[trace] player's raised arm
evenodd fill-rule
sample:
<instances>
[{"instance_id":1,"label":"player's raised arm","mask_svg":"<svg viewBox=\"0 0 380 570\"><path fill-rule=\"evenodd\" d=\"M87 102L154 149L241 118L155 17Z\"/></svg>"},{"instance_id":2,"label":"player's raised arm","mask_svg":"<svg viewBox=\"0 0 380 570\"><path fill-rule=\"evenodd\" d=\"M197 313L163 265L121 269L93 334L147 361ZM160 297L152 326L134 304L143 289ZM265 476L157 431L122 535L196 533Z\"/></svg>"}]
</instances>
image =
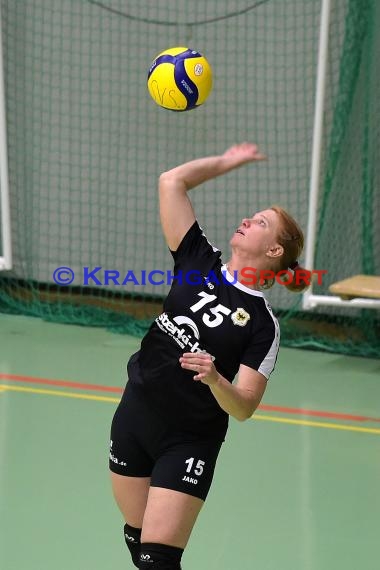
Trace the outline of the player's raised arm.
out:
<instances>
[{"instance_id":1,"label":"player's raised arm","mask_svg":"<svg viewBox=\"0 0 380 570\"><path fill-rule=\"evenodd\" d=\"M213 156L192 160L163 173L160 177L159 184L160 213L162 228L169 248L173 251L177 249L184 236L195 221L195 214L187 193L191 189L209 180L224 174L246 163L256 161L265 160L265 156L259 152L258 148L255 144L247 143L241 143L230 148L221 155Z\"/></svg>"}]
</instances>

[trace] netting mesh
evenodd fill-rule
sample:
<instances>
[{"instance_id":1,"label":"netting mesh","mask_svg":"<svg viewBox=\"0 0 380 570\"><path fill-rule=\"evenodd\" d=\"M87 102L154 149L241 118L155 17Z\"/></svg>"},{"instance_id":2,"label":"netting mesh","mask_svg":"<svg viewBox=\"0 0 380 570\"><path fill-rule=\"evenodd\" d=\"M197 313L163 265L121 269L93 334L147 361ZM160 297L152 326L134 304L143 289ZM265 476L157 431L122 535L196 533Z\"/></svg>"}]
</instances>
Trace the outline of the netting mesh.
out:
<instances>
[{"instance_id":1,"label":"netting mesh","mask_svg":"<svg viewBox=\"0 0 380 570\"><path fill-rule=\"evenodd\" d=\"M241 169L210 183L191 194L196 213L210 240L228 255L228 239L241 218L277 202L290 211L306 230L321 0L214 1L159 0L155 2L114 0L33 0L13 2L1 0L14 267L11 273L0 273L0 311L33 315L56 321L101 326L139 335L145 331L169 287L142 283L142 273L171 268L172 261L160 232L156 186L159 173L185 160L222 151L236 141L256 141L269 157L268 163ZM380 252L379 219L379 151L380 117L379 48L380 10L375 0L343 0L332 4L320 204L316 267L329 271L318 293L327 293L329 283L357 273L379 274ZM378 311L323 308L302 313L299 298L277 285L267 296L281 318L283 344L318 348L370 356L380 356ZM214 90L205 105L189 113L174 113L158 108L148 95L145 82L149 65L156 53L174 45L186 45L206 55L214 71ZM69 287L56 286L52 275L59 266L71 267L76 277ZM105 284L105 270L119 271L119 283L131 271L139 284ZM95 271L96 279L84 279L84 267Z\"/></svg>"}]
</instances>

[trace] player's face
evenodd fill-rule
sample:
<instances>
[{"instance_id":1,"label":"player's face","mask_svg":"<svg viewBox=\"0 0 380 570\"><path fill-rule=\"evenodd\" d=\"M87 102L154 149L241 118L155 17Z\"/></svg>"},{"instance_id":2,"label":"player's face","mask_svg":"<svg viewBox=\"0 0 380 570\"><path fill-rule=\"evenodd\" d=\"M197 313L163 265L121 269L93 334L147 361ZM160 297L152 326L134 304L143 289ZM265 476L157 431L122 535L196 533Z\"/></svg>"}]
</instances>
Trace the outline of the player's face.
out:
<instances>
[{"instance_id":1,"label":"player's face","mask_svg":"<svg viewBox=\"0 0 380 570\"><path fill-rule=\"evenodd\" d=\"M252 255L260 255L264 254L277 243L277 236L279 232L279 218L275 211L268 209L256 213L250 218L244 218L230 240L230 245Z\"/></svg>"}]
</instances>

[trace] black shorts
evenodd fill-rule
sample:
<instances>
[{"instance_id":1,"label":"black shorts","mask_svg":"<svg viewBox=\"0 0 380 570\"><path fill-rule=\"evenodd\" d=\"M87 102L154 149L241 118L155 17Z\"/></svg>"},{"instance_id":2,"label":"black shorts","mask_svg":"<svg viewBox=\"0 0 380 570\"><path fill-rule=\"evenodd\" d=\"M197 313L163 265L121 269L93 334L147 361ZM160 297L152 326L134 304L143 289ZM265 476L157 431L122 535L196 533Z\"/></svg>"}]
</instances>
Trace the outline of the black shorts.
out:
<instances>
[{"instance_id":1,"label":"black shorts","mask_svg":"<svg viewBox=\"0 0 380 570\"><path fill-rule=\"evenodd\" d=\"M110 470L115 473L126 476L135 477L151 477L151 486L176 490L205 500L210 488L218 455L223 441L214 437L201 436L181 431L176 431L148 405L139 387L128 384L112 421L109 463Z\"/></svg>"}]
</instances>

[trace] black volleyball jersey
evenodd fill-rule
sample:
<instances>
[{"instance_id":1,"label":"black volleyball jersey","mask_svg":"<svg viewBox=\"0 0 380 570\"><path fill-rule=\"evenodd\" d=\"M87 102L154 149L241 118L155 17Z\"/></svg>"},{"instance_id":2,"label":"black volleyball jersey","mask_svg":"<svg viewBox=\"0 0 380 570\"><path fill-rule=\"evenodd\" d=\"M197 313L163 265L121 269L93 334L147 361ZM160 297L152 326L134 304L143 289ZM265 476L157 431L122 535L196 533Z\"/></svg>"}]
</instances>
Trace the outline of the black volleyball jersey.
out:
<instances>
[{"instance_id":1,"label":"black volleyball jersey","mask_svg":"<svg viewBox=\"0 0 380 570\"><path fill-rule=\"evenodd\" d=\"M262 292L253 290L236 281L221 260L221 252L210 244L198 224L194 222L175 252L171 252L175 262L172 285L163 307L163 313L155 319L142 342L140 351L131 357L128 365L129 381L142 387L145 396L160 413L180 429L197 433L224 436L228 426L228 414L221 409L208 386L193 379L195 372L182 369L178 360L183 353L205 351L213 356L216 368L221 375L232 382L241 364L251 367L268 378L274 368L278 352L280 335L278 323Z\"/></svg>"}]
</instances>

